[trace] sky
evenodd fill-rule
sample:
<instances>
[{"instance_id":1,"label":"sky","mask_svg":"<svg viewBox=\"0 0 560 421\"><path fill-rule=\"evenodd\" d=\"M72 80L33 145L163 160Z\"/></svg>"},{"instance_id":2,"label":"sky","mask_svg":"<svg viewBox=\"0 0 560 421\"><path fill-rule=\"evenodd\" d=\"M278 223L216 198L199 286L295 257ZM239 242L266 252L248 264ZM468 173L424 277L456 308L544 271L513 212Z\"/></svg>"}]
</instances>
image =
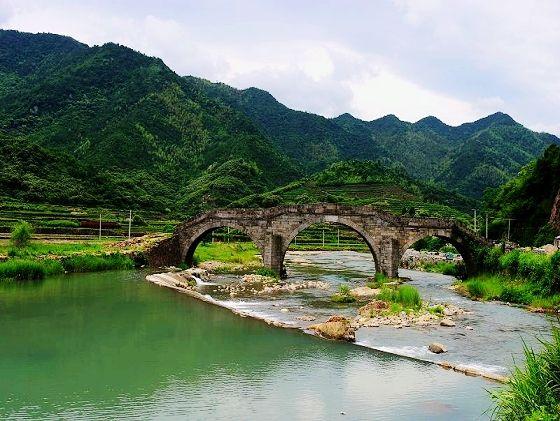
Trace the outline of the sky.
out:
<instances>
[{"instance_id":1,"label":"sky","mask_svg":"<svg viewBox=\"0 0 560 421\"><path fill-rule=\"evenodd\" d=\"M198 76L216 82L223 82L241 89L253 86L266 90L288 107L331 117L347 112L361 119L370 120L393 113L405 121L416 121L431 114L452 125L474 120L498 111L506 112L519 122L534 130L560 134L560 1L556 0L387 0L369 1L347 0L243 0L158 0L91 0L0 0L0 28L31 32L49 32L67 35L90 45L116 42L152 56L159 57L178 74Z\"/></svg>"}]
</instances>

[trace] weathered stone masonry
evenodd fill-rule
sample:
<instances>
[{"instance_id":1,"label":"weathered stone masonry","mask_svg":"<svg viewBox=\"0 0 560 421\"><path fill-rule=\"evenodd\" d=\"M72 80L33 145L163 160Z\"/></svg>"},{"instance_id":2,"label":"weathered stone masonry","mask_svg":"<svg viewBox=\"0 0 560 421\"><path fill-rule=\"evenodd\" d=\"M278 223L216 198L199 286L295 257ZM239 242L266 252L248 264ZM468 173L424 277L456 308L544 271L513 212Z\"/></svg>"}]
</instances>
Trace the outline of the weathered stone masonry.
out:
<instances>
[{"instance_id":1,"label":"weathered stone masonry","mask_svg":"<svg viewBox=\"0 0 560 421\"><path fill-rule=\"evenodd\" d=\"M264 209L231 209L211 211L189 220L177 226L172 236L149 250L147 254L149 264L156 267L175 265L185 262L191 264L195 249L205 234L217 228L229 226L246 234L261 252L264 265L284 274L284 258L289 245L298 233L312 224L323 222L336 223L346 225L360 234L368 245L376 265L376 269L392 277L396 276L402 255L414 242L427 236L433 236L445 238L456 247L463 257L468 274L476 273L473 248L477 244L484 243L483 239L456 221L447 219L402 217L392 215L369 206L356 207L330 204L283 206Z\"/></svg>"}]
</instances>

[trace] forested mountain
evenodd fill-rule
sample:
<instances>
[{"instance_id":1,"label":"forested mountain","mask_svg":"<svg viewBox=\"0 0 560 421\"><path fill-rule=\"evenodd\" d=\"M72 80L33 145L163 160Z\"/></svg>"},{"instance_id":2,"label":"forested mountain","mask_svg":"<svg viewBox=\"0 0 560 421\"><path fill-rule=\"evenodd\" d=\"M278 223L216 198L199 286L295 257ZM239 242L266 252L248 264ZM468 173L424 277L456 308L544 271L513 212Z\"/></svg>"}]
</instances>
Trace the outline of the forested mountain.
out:
<instances>
[{"instance_id":1,"label":"forested mountain","mask_svg":"<svg viewBox=\"0 0 560 421\"><path fill-rule=\"evenodd\" d=\"M279 198L289 203L316 200L385 204L398 213L424 210L420 203L442 203L459 208L469 206L469 201L457 194L448 194L442 185L478 199L486 187L500 185L543 151L548 144L560 142L555 136L531 132L506 115L498 113L472 123L451 128L432 116L410 124L390 115L368 123L345 114L333 119L289 109L277 101L268 92L253 88L242 90L192 77L180 77L159 60L115 44L90 47L67 37L49 34L32 34L0 30L0 197L26 201L133 208L140 207L171 211L187 215L217 207L260 201L264 205L275 203ZM294 196L278 195L279 191L293 191L296 184L301 191ZM346 186L337 193L330 188L338 184ZM380 182L384 172L391 180ZM308 176L323 170L315 179ZM303 182L289 184L303 177ZM332 179L326 184L326 173Z\"/></svg>"},{"instance_id":2,"label":"forested mountain","mask_svg":"<svg viewBox=\"0 0 560 421\"><path fill-rule=\"evenodd\" d=\"M495 221L491 226L493 238L499 238L506 230L507 218L511 218L511 239L525 245L534 245L539 246L553 241L554 237L559 234L558 227L554 227L549 223L554 201L560 189L560 147L551 144L539 159L533 161L522 169L517 176L499 188L487 191L485 199L487 209Z\"/></svg>"},{"instance_id":3,"label":"forested mountain","mask_svg":"<svg viewBox=\"0 0 560 421\"><path fill-rule=\"evenodd\" d=\"M259 171L259 183L252 183L255 188L270 188L294 179L300 174L289 159L264 137L255 125L243 114L207 97L165 66L161 60L143 55L123 46L111 44L91 48L65 37L47 34L32 35L13 31L0 31L0 132L2 147L0 185L2 192L22 199L84 203L98 202L121 206L142 205L170 206L191 193L193 183L213 168L234 160L243 164L222 167L222 176L230 181L229 187L245 185L246 178ZM245 188L228 193L240 197L248 193ZM229 167L233 174L223 174ZM217 199L216 205L227 204Z\"/></svg>"},{"instance_id":4,"label":"forested mountain","mask_svg":"<svg viewBox=\"0 0 560 421\"><path fill-rule=\"evenodd\" d=\"M187 79L210 96L241 111L255 121L273 142L290 157L299 163L308 174L339 160L354 159L370 159L402 164L411 176L424 180L430 180L469 196L479 198L487 187L497 187L516 174L522 166L541 154L549 144L560 144L560 138L547 134L534 132L517 123L508 114L496 113L471 123L466 123L456 127L448 126L431 115L415 123L403 122L392 114L373 121L364 121L347 114L332 119L289 109L274 99L268 92L253 88L238 90L221 83L216 84L191 77Z\"/></svg>"}]
</instances>

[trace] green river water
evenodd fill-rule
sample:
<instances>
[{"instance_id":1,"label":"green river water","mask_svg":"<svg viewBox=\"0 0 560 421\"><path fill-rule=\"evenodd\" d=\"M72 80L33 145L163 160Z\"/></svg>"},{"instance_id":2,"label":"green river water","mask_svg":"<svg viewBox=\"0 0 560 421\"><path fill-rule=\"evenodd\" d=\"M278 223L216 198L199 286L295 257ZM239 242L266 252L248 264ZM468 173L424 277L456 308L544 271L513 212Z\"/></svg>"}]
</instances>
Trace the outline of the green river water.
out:
<instances>
[{"instance_id":1,"label":"green river water","mask_svg":"<svg viewBox=\"0 0 560 421\"><path fill-rule=\"evenodd\" d=\"M349 344L323 340L295 331L271 327L261 322L237 316L231 312L145 282L145 273L132 271L60 276L34 285L0 287L0 419L113 419L117 418L156 419L328 420L439 419L480 419L491 404L486 390L496 385L478 378L472 378L426 363L391 355Z\"/></svg>"}]
</instances>

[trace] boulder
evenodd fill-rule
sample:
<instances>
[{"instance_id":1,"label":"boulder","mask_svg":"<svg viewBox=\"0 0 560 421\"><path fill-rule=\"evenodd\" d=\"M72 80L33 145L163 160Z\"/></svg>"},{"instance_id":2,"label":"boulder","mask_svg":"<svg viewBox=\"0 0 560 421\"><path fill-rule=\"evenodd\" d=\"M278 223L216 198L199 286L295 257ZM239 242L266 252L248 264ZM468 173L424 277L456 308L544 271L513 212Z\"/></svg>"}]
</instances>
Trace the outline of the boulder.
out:
<instances>
[{"instance_id":1,"label":"boulder","mask_svg":"<svg viewBox=\"0 0 560 421\"><path fill-rule=\"evenodd\" d=\"M433 343L431 343L428 348L430 352L437 354L448 352L445 346L439 343L435 342Z\"/></svg>"},{"instance_id":2,"label":"boulder","mask_svg":"<svg viewBox=\"0 0 560 421\"><path fill-rule=\"evenodd\" d=\"M378 289L373 289L366 286L361 286L363 287L358 287L351 290L350 291L350 295L359 300L366 300L374 298L375 296L379 294L380 290Z\"/></svg>"},{"instance_id":3,"label":"boulder","mask_svg":"<svg viewBox=\"0 0 560 421\"><path fill-rule=\"evenodd\" d=\"M267 276L255 274L247 274L242 276L242 282L247 283L253 283L272 284L278 281L275 278Z\"/></svg>"},{"instance_id":4,"label":"boulder","mask_svg":"<svg viewBox=\"0 0 560 421\"><path fill-rule=\"evenodd\" d=\"M452 327L456 326L456 323L450 319L446 318L445 318L441 320L440 325L446 327Z\"/></svg>"},{"instance_id":5,"label":"boulder","mask_svg":"<svg viewBox=\"0 0 560 421\"><path fill-rule=\"evenodd\" d=\"M202 268L194 267L192 267L185 270L184 273L191 275L204 280L204 279L208 279L209 276L208 271Z\"/></svg>"},{"instance_id":6,"label":"boulder","mask_svg":"<svg viewBox=\"0 0 560 421\"><path fill-rule=\"evenodd\" d=\"M373 300L358 309L358 313L360 316L367 317L371 317L373 313L374 315L380 311L388 308L388 304L386 302L379 300Z\"/></svg>"},{"instance_id":7,"label":"boulder","mask_svg":"<svg viewBox=\"0 0 560 421\"><path fill-rule=\"evenodd\" d=\"M315 321L316 319L316 317L309 315L304 315L296 317L297 320L306 321Z\"/></svg>"},{"instance_id":8,"label":"boulder","mask_svg":"<svg viewBox=\"0 0 560 421\"><path fill-rule=\"evenodd\" d=\"M328 339L344 340L351 342L355 342L355 329L351 327L351 321L342 316L331 316L326 322L313 325L308 329L316 331L319 335Z\"/></svg>"}]
</instances>

